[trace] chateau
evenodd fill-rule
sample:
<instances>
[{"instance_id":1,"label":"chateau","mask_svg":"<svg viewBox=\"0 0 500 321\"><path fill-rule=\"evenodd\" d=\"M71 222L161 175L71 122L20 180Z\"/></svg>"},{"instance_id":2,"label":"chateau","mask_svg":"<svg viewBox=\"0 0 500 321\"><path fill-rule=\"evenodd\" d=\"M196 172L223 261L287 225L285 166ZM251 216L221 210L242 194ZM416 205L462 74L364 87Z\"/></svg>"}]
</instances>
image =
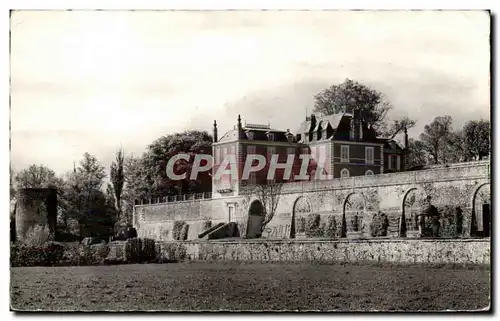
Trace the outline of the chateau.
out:
<instances>
[{"instance_id":1,"label":"chateau","mask_svg":"<svg viewBox=\"0 0 500 321\"><path fill-rule=\"evenodd\" d=\"M394 140L378 138L375 132L363 118L360 110L354 110L353 113L342 113L319 117L312 115L305 120L296 131L273 129L270 125L242 124L240 115L234 129L227 132L219 140L217 124L214 120L213 135L213 153L214 157L213 176L213 197L230 196L237 195L242 186L260 184L266 184L269 167L272 155L278 155L277 163L282 164L291 161L293 170L289 179L283 179L284 170L277 168L275 180L279 182L293 182L295 176L300 174L301 164L300 155L310 155L311 161L306 171L312 181L319 178L319 174L330 179L404 171L405 167L405 152L407 147L408 137L405 129L405 148L400 147ZM238 178L242 177L243 169L247 156L252 154L262 155L267 159L266 166L259 171L250 173L248 179L231 180L228 174L219 177L215 175L221 165L227 168L237 166ZM227 154L235 156L235 164L221 164Z\"/></svg>"}]
</instances>

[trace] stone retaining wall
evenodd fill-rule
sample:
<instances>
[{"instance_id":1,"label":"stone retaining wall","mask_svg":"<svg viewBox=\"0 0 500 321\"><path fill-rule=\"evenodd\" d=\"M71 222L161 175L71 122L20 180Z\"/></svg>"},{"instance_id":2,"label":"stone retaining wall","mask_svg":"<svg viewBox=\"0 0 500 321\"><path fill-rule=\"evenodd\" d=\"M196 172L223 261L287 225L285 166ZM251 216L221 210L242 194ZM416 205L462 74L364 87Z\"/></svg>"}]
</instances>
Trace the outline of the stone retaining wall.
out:
<instances>
[{"instance_id":1,"label":"stone retaining wall","mask_svg":"<svg viewBox=\"0 0 500 321\"><path fill-rule=\"evenodd\" d=\"M477 264L490 264L490 239L430 239L426 240L408 239L380 239L378 240L298 240L288 241L254 240L220 241L163 242L157 242L157 248L169 244L174 244L185 248L186 257L192 260L264 261L308 261L331 262L346 262L367 261L400 263Z\"/></svg>"}]
</instances>

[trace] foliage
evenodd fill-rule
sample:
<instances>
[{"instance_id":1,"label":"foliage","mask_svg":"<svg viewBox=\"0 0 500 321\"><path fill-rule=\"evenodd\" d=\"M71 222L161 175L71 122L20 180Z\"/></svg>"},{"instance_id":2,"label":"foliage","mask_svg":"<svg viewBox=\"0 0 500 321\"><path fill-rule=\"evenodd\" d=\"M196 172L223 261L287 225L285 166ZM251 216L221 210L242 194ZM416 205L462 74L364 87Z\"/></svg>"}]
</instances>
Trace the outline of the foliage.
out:
<instances>
[{"instance_id":1,"label":"foliage","mask_svg":"<svg viewBox=\"0 0 500 321\"><path fill-rule=\"evenodd\" d=\"M26 169L21 170L20 172L16 174L14 179L16 184L16 188L45 188L53 186L58 187L62 184L61 179L57 177L54 171L47 167L43 165L37 165L33 164Z\"/></svg>"},{"instance_id":2,"label":"foliage","mask_svg":"<svg viewBox=\"0 0 500 321\"><path fill-rule=\"evenodd\" d=\"M265 210L265 218L261 225L261 232L263 232L267 224L271 221L275 214L279 201L281 194L283 183L269 180L266 184L258 184L253 187L253 193L263 205Z\"/></svg>"},{"instance_id":3,"label":"foliage","mask_svg":"<svg viewBox=\"0 0 500 321\"><path fill-rule=\"evenodd\" d=\"M373 215L371 225L370 223L370 228L371 236L375 237L386 236L387 236L387 234L389 223L388 218L385 214L385 213L379 211L379 212Z\"/></svg>"},{"instance_id":4,"label":"foliage","mask_svg":"<svg viewBox=\"0 0 500 321\"><path fill-rule=\"evenodd\" d=\"M211 228L212 226L212 221L207 218L206 218L203 223L202 227L202 231L205 231Z\"/></svg>"},{"instance_id":5,"label":"foliage","mask_svg":"<svg viewBox=\"0 0 500 321\"><path fill-rule=\"evenodd\" d=\"M73 172L68 174L60 199L60 203L66 217L76 220L78 223L80 237L91 236L108 236L112 235L113 225L116 218L116 212L108 197L101 190L105 175L104 168L95 157L87 153L85 153L80 163L79 167L75 168Z\"/></svg>"},{"instance_id":6,"label":"foliage","mask_svg":"<svg viewBox=\"0 0 500 321\"><path fill-rule=\"evenodd\" d=\"M400 119L395 119L389 122L389 121L382 122L377 129L377 133L381 136L386 137L390 139L394 139L398 134L403 132L415 126L417 122L407 117L404 117Z\"/></svg>"},{"instance_id":7,"label":"foliage","mask_svg":"<svg viewBox=\"0 0 500 321\"><path fill-rule=\"evenodd\" d=\"M205 131L200 131L192 130L160 137L148 146L147 152L143 156L143 160L146 170L151 177L153 184L153 197L160 197L170 195L204 192L211 190L212 179L208 171L198 173L196 179L191 180L190 178L195 156L200 154L211 155L212 151L212 137ZM191 155L190 161L180 160L175 163L173 169L176 174L186 173L186 179L180 180L172 180L167 177L166 172L167 164L172 157L181 153L185 153ZM203 160L201 166L205 165Z\"/></svg>"},{"instance_id":8,"label":"foliage","mask_svg":"<svg viewBox=\"0 0 500 321\"><path fill-rule=\"evenodd\" d=\"M305 231L307 237L318 237L322 235L322 231L320 227L320 215L318 214L308 214L307 219Z\"/></svg>"},{"instance_id":9,"label":"foliage","mask_svg":"<svg viewBox=\"0 0 500 321\"><path fill-rule=\"evenodd\" d=\"M470 158L477 160L480 160L485 157L489 155L491 150L490 135L491 129L490 122L485 120L474 120L466 123L463 129L464 140L465 150Z\"/></svg>"},{"instance_id":10,"label":"foliage","mask_svg":"<svg viewBox=\"0 0 500 321\"><path fill-rule=\"evenodd\" d=\"M347 79L342 83L337 85L333 85L314 96L315 102L315 111L320 113L326 115L344 112L351 112L356 108L361 108L363 116L368 123L376 128L380 126L391 106L385 98L382 93L356 81Z\"/></svg>"},{"instance_id":11,"label":"foliage","mask_svg":"<svg viewBox=\"0 0 500 321\"><path fill-rule=\"evenodd\" d=\"M163 243L156 258L156 263L164 263L184 261L187 256L187 250L184 244L178 243Z\"/></svg>"},{"instance_id":12,"label":"foliage","mask_svg":"<svg viewBox=\"0 0 500 321\"><path fill-rule=\"evenodd\" d=\"M184 221L174 221L172 232L173 239L176 240L181 240L184 225L186 225L186 222Z\"/></svg>"},{"instance_id":13,"label":"foliage","mask_svg":"<svg viewBox=\"0 0 500 321\"><path fill-rule=\"evenodd\" d=\"M298 220L297 233L305 233L306 227L306 218L304 217L299 217Z\"/></svg>"},{"instance_id":14,"label":"foliage","mask_svg":"<svg viewBox=\"0 0 500 321\"><path fill-rule=\"evenodd\" d=\"M406 161L406 165L408 169L412 169L425 166L428 162L428 155L425 149L424 144L422 141L415 139L408 139L408 148L406 156L407 160Z\"/></svg>"},{"instance_id":15,"label":"foliage","mask_svg":"<svg viewBox=\"0 0 500 321\"><path fill-rule=\"evenodd\" d=\"M28 229L23 240L23 243L29 246L40 246L47 243L47 242L52 241L54 240L54 236L50 231L48 226L44 225L36 225Z\"/></svg>"},{"instance_id":16,"label":"foliage","mask_svg":"<svg viewBox=\"0 0 500 321\"><path fill-rule=\"evenodd\" d=\"M445 237L457 237L462 234L463 222L463 216L461 208L448 205L438 208L440 215L439 219L440 231L440 235L438 236Z\"/></svg>"},{"instance_id":17,"label":"foliage","mask_svg":"<svg viewBox=\"0 0 500 321\"><path fill-rule=\"evenodd\" d=\"M121 198L125 182L124 161L124 154L122 149L119 149L116 155L116 160L111 164L110 169L110 176L116 202L116 206L119 219L120 217L122 205L121 207Z\"/></svg>"},{"instance_id":18,"label":"foliage","mask_svg":"<svg viewBox=\"0 0 500 321\"><path fill-rule=\"evenodd\" d=\"M59 265L63 258L64 246L58 243L52 242L48 242L42 245L14 244L11 245L11 254L10 259L12 267L25 266L50 266Z\"/></svg>"},{"instance_id":19,"label":"foliage","mask_svg":"<svg viewBox=\"0 0 500 321\"><path fill-rule=\"evenodd\" d=\"M450 137L452 129L452 120L451 116L441 116L437 117L429 124L424 126L424 132L420 134L420 139L424 144L422 145L432 158L432 161L436 164L442 163L443 164L447 163L448 159L446 151L447 149L446 147Z\"/></svg>"},{"instance_id":20,"label":"foliage","mask_svg":"<svg viewBox=\"0 0 500 321\"><path fill-rule=\"evenodd\" d=\"M329 215L327 221L327 223L324 229L324 236L329 238L333 238L337 237L337 224L336 219L334 215Z\"/></svg>"}]
</instances>

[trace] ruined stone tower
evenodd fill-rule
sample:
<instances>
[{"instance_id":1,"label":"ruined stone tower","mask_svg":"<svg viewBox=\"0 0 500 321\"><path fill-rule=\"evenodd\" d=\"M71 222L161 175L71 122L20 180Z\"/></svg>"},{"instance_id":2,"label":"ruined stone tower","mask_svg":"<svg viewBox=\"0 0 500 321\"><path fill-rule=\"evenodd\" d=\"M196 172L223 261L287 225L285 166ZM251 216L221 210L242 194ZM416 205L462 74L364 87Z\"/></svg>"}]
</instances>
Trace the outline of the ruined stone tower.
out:
<instances>
[{"instance_id":1,"label":"ruined stone tower","mask_svg":"<svg viewBox=\"0 0 500 321\"><path fill-rule=\"evenodd\" d=\"M57 218L57 189L53 188L26 188L18 190L18 199L15 212L16 238L18 241L22 241L25 237L27 231L32 227L38 225L44 225L48 226L51 232L55 233ZM43 204L45 207L45 211L43 210Z\"/></svg>"}]
</instances>

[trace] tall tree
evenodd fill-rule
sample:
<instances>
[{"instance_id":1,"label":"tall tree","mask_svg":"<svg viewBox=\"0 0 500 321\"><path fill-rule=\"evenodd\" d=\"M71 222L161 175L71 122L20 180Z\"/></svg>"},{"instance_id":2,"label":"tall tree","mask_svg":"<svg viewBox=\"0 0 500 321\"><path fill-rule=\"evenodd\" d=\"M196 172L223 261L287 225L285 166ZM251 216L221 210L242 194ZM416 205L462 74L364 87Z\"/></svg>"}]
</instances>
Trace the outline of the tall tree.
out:
<instances>
[{"instance_id":1,"label":"tall tree","mask_svg":"<svg viewBox=\"0 0 500 321\"><path fill-rule=\"evenodd\" d=\"M463 129L464 141L465 148L473 159L480 160L489 155L491 150L490 136L491 130L490 122L486 120L480 119L482 120L476 120L470 121L465 124Z\"/></svg>"},{"instance_id":2,"label":"tall tree","mask_svg":"<svg viewBox=\"0 0 500 321\"><path fill-rule=\"evenodd\" d=\"M260 227L261 235L267 225L273 218L276 212L279 201L281 194L283 183L271 180L264 184L258 184L253 187L254 190L253 193L259 199L263 205L265 209L265 217Z\"/></svg>"},{"instance_id":3,"label":"tall tree","mask_svg":"<svg viewBox=\"0 0 500 321\"><path fill-rule=\"evenodd\" d=\"M424 143L418 140L412 138L408 140L408 150L406 156L406 166L408 169L412 169L420 167L427 165L428 161L428 155L425 148Z\"/></svg>"},{"instance_id":4,"label":"tall tree","mask_svg":"<svg viewBox=\"0 0 500 321\"><path fill-rule=\"evenodd\" d=\"M359 82L347 78L343 83L337 85L333 85L325 89L314 96L314 111L324 115L346 112L351 112L358 107L361 110L364 120L376 131L378 135L393 138L402 131L405 127L408 129L414 126L416 122L406 117L387 122L386 117L392 106L383 93Z\"/></svg>"},{"instance_id":5,"label":"tall tree","mask_svg":"<svg viewBox=\"0 0 500 321\"><path fill-rule=\"evenodd\" d=\"M380 126L386 116L387 112L392 108L390 104L385 98L382 93L356 81L347 78L343 83L330 86L314 96L315 103L314 110L319 113L327 115L344 112L352 112L356 107L361 110L366 121L376 129Z\"/></svg>"},{"instance_id":6,"label":"tall tree","mask_svg":"<svg viewBox=\"0 0 500 321\"><path fill-rule=\"evenodd\" d=\"M416 121L412 120L407 117L402 117L401 119L397 119L387 122L381 122L377 133L382 136L386 137L390 139L394 139L400 133L404 132L405 128L408 130L416 125Z\"/></svg>"},{"instance_id":7,"label":"tall tree","mask_svg":"<svg viewBox=\"0 0 500 321\"><path fill-rule=\"evenodd\" d=\"M57 186L61 184L61 180L57 177L54 171L47 167L43 165L37 165L33 164L26 169L21 170L20 172L16 174L14 179L16 184L17 188L45 188L51 186Z\"/></svg>"},{"instance_id":8,"label":"tall tree","mask_svg":"<svg viewBox=\"0 0 500 321\"><path fill-rule=\"evenodd\" d=\"M124 175L125 181L122 198L123 202L122 212L122 216L121 220L128 224L132 223L132 219L133 207L136 200L149 199L153 196L154 183L152 177L152 171L149 166L146 166L146 159L148 159L146 153L140 157L131 156L124 158Z\"/></svg>"},{"instance_id":9,"label":"tall tree","mask_svg":"<svg viewBox=\"0 0 500 321\"><path fill-rule=\"evenodd\" d=\"M208 171L202 172L197 175L196 179L190 181L190 176L195 155L200 154L212 155L212 137L205 131L185 131L185 132L168 135L161 137L155 141L149 146L146 154L144 160L145 165L148 169L148 173L154 181L154 197L158 197L175 194L184 193L206 192L211 190L212 179ZM190 154L190 161L181 160L176 162L174 172L180 174L185 172L187 175L186 179L178 181L173 181L168 178L166 174L166 168L171 157L181 153Z\"/></svg>"},{"instance_id":10,"label":"tall tree","mask_svg":"<svg viewBox=\"0 0 500 321\"><path fill-rule=\"evenodd\" d=\"M432 159L435 164L443 163L447 163L447 145L449 141L449 137L452 131L452 117L448 115L446 116L441 116L437 117L429 124L424 126L424 132L420 135L420 139L424 144L425 149L431 155Z\"/></svg>"},{"instance_id":11,"label":"tall tree","mask_svg":"<svg viewBox=\"0 0 500 321\"><path fill-rule=\"evenodd\" d=\"M112 232L112 228L115 217L114 208L110 208L108 200L106 196L101 190L106 175L103 167L95 156L85 153L79 165L73 172L68 174L66 182L66 186L63 203L65 205L68 216L75 219L78 223L80 231L80 237L95 235L106 235Z\"/></svg>"},{"instance_id":12,"label":"tall tree","mask_svg":"<svg viewBox=\"0 0 500 321\"><path fill-rule=\"evenodd\" d=\"M122 194L123 190L123 187L125 183L124 164L124 154L122 149L119 149L116 155L116 160L111 164L110 171L111 180L114 194L114 197L116 201L116 206L118 214L120 217L122 208L121 199Z\"/></svg>"}]
</instances>

